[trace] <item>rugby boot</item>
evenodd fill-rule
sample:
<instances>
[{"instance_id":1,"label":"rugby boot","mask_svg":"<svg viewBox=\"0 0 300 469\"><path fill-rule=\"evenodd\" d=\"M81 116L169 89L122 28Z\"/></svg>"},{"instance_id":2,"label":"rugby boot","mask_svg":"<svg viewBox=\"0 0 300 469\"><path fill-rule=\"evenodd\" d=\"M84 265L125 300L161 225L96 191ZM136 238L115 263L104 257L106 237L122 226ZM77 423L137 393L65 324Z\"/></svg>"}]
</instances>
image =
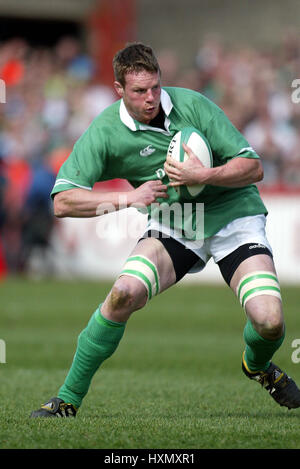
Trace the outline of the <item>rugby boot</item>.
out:
<instances>
[{"instance_id":1,"label":"rugby boot","mask_svg":"<svg viewBox=\"0 0 300 469\"><path fill-rule=\"evenodd\" d=\"M248 367L245 361L243 353L242 365L242 369L245 375L249 378L257 381L265 388L276 402L282 406L288 407L288 409L296 408L300 407L300 391L294 381L276 365L271 362L267 370L258 372L252 372Z\"/></svg>"},{"instance_id":2,"label":"rugby boot","mask_svg":"<svg viewBox=\"0 0 300 469\"><path fill-rule=\"evenodd\" d=\"M40 408L32 412L30 416L31 418L44 417L42 418L56 417L60 418L69 417L76 417L77 409L73 405L69 403L65 403L61 398L53 397L48 401L44 404L42 404Z\"/></svg>"}]
</instances>

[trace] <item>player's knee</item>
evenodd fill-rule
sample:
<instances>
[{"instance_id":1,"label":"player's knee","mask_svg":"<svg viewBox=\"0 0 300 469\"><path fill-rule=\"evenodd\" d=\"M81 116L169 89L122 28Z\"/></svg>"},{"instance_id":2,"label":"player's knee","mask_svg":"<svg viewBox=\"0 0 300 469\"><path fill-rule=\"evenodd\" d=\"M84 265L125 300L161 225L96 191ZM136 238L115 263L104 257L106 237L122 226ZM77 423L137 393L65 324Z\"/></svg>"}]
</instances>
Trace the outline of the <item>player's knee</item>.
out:
<instances>
[{"instance_id":1,"label":"player's knee","mask_svg":"<svg viewBox=\"0 0 300 469\"><path fill-rule=\"evenodd\" d=\"M283 335L284 329L284 324L282 319L276 316L268 316L265 320L261 325L261 333L262 337L272 340L272 339L275 340L279 338Z\"/></svg>"},{"instance_id":2,"label":"player's knee","mask_svg":"<svg viewBox=\"0 0 300 469\"><path fill-rule=\"evenodd\" d=\"M275 307L267 310L257 315L254 321L254 325L258 332L263 338L271 340L275 340L279 338L283 335L284 331L284 322L282 313L281 308Z\"/></svg>"},{"instance_id":3,"label":"player's knee","mask_svg":"<svg viewBox=\"0 0 300 469\"><path fill-rule=\"evenodd\" d=\"M145 289L141 288L138 282L134 281L125 277L120 277L116 282L113 287L110 293L109 298L109 303L111 310L116 311L126 311L129 313L141 308L145 305L147 301L147 297Z\"/></svg>"}]
</instances>

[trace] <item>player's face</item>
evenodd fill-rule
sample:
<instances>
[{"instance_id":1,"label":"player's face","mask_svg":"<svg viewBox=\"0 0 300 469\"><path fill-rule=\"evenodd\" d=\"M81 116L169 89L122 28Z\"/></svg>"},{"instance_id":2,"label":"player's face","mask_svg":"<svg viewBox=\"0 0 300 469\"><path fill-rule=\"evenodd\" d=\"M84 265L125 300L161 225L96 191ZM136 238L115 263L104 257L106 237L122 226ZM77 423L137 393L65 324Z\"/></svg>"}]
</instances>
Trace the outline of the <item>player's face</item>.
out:
<instances>
[{"instance_id":1,"label":"player's face","mask_svg":"<svg viewBox=\"0 0 300 469\"><path fill-rule=\"evenodd\" d=\"M147 125L153 118L155 118L159 112L161 90L160 77L160 73L151 73L146 71L142 71L137 73L130 73L126 74L124 87L117 81L114 83L116 91L121 98L123 98L124 103L129 114L136 120Z\"/></svg>"}]
</instances>

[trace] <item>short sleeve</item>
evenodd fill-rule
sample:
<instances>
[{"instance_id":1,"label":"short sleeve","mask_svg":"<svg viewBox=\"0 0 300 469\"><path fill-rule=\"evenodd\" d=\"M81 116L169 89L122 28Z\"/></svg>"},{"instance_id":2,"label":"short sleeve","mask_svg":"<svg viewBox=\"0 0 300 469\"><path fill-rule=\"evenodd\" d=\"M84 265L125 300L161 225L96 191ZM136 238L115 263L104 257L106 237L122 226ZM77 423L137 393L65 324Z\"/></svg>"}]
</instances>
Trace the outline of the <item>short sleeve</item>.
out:
<instances>
[{"instance_id":1,"label":"short sleeve","mask_svg":"<svg viewBox=\"0 0 300 469\"><path fill-rule=\"evenodd\" d=\"M261 158L259 156L241 133L231 122L222 110L216 107L217 109L214 113L210 123L207 128L207 137L211 147L214 156L222 165L233 158L240 157L257 159Z\"/></svg>"},{"instance_id":2,"label":"short sleeve","mask_svg":"<svg viewBox=\"0 0 300 469\"><path fill-rule=\"evenodd\" d=\"M59 171L53 188L51 194L52 197L59 192L74 188L80 188L88 190L92 190L95 183L101 179L105 168L106 154L106 149L105 140L102 136L100 129L97 128L96 124L91 124L91 125L75 144L71 153L65 162L64 162Z\"/></svg>"}]
</instances>

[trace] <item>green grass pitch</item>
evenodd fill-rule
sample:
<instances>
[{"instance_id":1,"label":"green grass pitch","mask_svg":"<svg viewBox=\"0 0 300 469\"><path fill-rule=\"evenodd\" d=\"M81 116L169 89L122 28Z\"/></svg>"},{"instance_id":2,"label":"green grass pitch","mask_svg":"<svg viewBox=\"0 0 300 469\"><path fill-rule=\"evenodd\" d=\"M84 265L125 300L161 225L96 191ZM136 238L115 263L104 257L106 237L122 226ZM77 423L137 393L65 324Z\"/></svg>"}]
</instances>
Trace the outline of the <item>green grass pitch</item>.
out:
<instances>
[{"instance_id":1,"label":"green grass pitch","mask_svg":"<svg viewBox=\"0 0 300 469\"><path fill-rule=\"evenodd\" d=\"M0 363L0 449L69 449L73 448L148 449L251 449L300 448L300 409L290 410L280 407L258 384L247 379L241 371L241 355L244 347L242 335L245 317L236 299L228 287L180 284L155 298L142 310L136 312L128 322L125 334L116 352L100 369L94 378L92 386L76 419L28 419L30 412L56 393L66 374L71 362L78 334L86 324L91 314L109 291L111 284L82 281L70 281L10 279L0 284L1 321L0 336L6 343L6 363ZM300 365L292 361L292 341L300 336L299 287L286 287L282 286L287 328L286 340L274 360L300 384Z\"/></svg>"}]
</instances>

